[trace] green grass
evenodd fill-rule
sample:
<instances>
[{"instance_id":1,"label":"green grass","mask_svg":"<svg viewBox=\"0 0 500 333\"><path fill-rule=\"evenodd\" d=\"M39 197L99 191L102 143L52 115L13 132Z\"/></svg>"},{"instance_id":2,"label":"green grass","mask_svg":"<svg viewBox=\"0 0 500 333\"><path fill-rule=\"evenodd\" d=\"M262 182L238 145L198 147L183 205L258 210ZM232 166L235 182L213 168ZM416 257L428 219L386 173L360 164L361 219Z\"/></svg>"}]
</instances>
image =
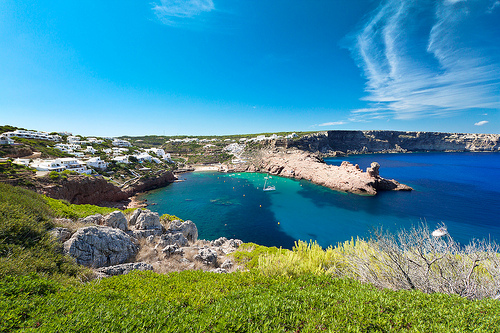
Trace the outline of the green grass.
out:
<instances>
[{"instance_id":1,"label":"green grass","mask_svg":"<svg viewBox=\"0 0 500 333\"><path fill-rule=\"evenodd\" d=\"M50 332L60 331L157 332L315 332L321 331L342 332L496 332L500 326L498 302L490 300L474 302L463 298L437 294L429 295L416 291L382 291L355 281L307 274L296 278L268 277L252 273L217 274L198 271L186 271L164 275L149 272L134 273L124 276L110 278L80 286L62 288L48 280L32 277L18 281L10 279L0 285L0 306L7 310L0 317L0 330L7 331L15 330Z\"/></svg>"},{"instance_id":2,"label":"green grass","mask_svg":"<svg viewBox=\"0 0 500 333\"><path fill-rule=\"evenodd\" d=\"M28 190L14 187L0 183L0 278L11 275L24 275L32 273L36 273L63 279L76 276L81 270L71 259L61 254L60 246L51 240L48 234L48 230L53 227L52 218L54 214L50 207L42 196Z\"/></svg>"},{"instance_id":3,"label":"green grass","mask_svg":"<svg viewBox=\"0 0 500 333\"><path fill-rule=\"evenodd\" d=\"M117 210L116 208L104 207L97 206L86 204L79 205L73 204L68 203L67 201L54 199L49 197L44 197L45 202L49 206L53 216L72 219L76 219L85 217L90 215L99 214L105 215ZM126 213L133 211L135 209L128 209L123 211Z\"/></svg>"}]
</instances>

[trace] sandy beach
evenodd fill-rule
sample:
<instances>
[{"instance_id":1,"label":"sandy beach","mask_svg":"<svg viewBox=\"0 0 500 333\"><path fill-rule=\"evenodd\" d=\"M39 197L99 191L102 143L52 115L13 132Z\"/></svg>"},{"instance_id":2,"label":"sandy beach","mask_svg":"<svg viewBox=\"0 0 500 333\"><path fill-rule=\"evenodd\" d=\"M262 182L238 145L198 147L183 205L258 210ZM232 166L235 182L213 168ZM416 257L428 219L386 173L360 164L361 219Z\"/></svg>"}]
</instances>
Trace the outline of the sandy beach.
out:
<instances>
[{"instance_id":1,"label":"sandy beach","mask_svg":"<svg viewBox=\"0 0 500 333\"><path fill-rule=\"evenodd\" d=\"M219 165L217 164L213 164L215 165L193 165L194 170L195 172L204 171L218 171L219 169Z\"/></svg>"}]
</instances>

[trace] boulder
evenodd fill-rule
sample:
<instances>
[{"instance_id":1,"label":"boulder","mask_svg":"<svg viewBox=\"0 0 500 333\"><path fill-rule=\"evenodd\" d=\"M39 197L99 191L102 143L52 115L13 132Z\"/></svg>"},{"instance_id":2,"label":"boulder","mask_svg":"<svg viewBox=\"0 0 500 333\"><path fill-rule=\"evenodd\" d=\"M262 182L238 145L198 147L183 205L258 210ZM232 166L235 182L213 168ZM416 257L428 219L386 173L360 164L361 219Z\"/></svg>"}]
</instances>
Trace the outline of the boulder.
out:
<instances>
[{"instance_id":1,"label":"boulder","mask_svg":"<svg viewBox=\"0 0 500 333\"><path fill-rule=\"evenodd\" d=\"M135 225L138 217L141 214L142 210L143 209L138 209L134 211L130 217L129 222L129 224L130 226Z\"/></svg>"},{"instance_id":2,"label":"boulder","mask_svg":"<svg viewBox=\"0 0 500 333\"><path fill-rule=\"evenodd\" d=\"M135 263L129 263L105 267L97 269L98 274L99 273L103 273L109 276L122 275L127 274L134 270L138 270L143 271L149 270L151 271L153 270L153 266L149 264L142 262L137 262Z\"/></svg>"},{"instance_id":3,"label":"boulder","mask_svg":"<svg viewBox=\"0 0 500 333\"><path fill-rule=\"evenodd\" d=\"M152 236L152 237L161 235L163 232L162 230L156 229L151 229L147 230L131 230L127 233L130 235L135 238L139 239L140 238L147 238Z\"/></svg>"},{"instance_id":4,"label":"boulder","mask_svg":"<svg viewBox=\"0 0 500 333\"><path fill-rule=\"evenodd\" d=\"M94 214L96 215L91 215L84 218L80 218L77 222L85 224L89 224L100 225L104 223L104 219L102 215L100 214Z\"/></svg>"},{"instance_id":5,"label":"boulder","mask_svg":"<svg viewBox=\"0 0 500 333\"><path fill-rule=\"evenodd\" d=\"M221 237L217 239L213 241L212 240L210 245L213 246L218 247L223 245L227 240L227 238L225 237Z\"/></svg>"},{"instance_id":6,"label":"boulder","mask_svg":"<svg viewBox=\"0 0 500 333\"><path fill-rule=\"evenodd\" d=\"M135 224L135 229L138 230L153 230L151 229L162 230L163 228L158 213L149 211L150 210L142 210L136 219Z\"/></svg>"},{"instance_id":7,"label":"boulder","mask_svg":"<svg viewBox=\"0 0 500 333\"><path fill-rule=\"evenodd\" d=\"M120 264L124 263L131 259L138 251L138 246L134 244L133 239L122 230L103 226L89 226L77 230L70 239L64 242L64 252L75 258L78 264L96 268Z\"/></svg>"},{"instance_id":8,"label":"boulder","mask_svg":"<svg viewBox=\"0 0 500 333\"><path fill-rule=\"evenodd\" d=\"M115 211L105 216L103 224L108 227L115 228L125 231L128 229L128 223L126 218L122 211Z\"/></svg>"},{"instance_id":9,"label":"boulder","mask_svg":"<svg viewBox=\"0 0 500 333\"><path fill-rule=\"evenodd\" d=\"M210 248L204 248L200 249L198 254L194 256L194 259L197 260L202 261L204 264L209 265L215 265L217 261L217 252L214 250Z\"/></svg>"},{"instance_id":10,"label":"boulder","mask_svg":"<svg viewBox=\"0 0 500 333\"><path fill-rule=\"evenodd\" d=\"M172 255L179 255L183 256L185 251L176 244L173 245L168 245L161 251L166 255L164 256L169 257Z\"/></svg>"},{"instance_id":11,"label":"boulder","mask_svg":"<svg viewBox=\"0 0 500 333\"><path fill-rule=\"evenodd\" d=\"M184 222L182 222L179 220L175 220L170 223L169 231L176 232L180 232L191 242L196 242L198 238L198 231L196 226L192 221L188 220Z\"/></svg>"},{"instance_id":12,"label":"boulder","mask_svg":"<svg viewBox=\"0 0 500 333\"><path fill-rule=\"evenodd\" d=\"M221 268L225 270L227 270L233 267L234 265L234 264L231 259L228 259L224 261L220 267Z\"/></svg>"},{"instance_id":13,"label":"boulder","mask_svg":"<svg viewBox=\"0 0 500 333\"><path fill-rule=\"evenodd\" d=\"M49 229L49 234L50 234L52 238L62 243L69 239L71 237L71 233L69 229L60 227L57 227L50 230Z\"/></svg>"},{"instance_id":14,"label":"boulder","mask_svg":"<svg viewBox=\"0 0 500 333\"><path fill-rule=\"evenodd\" d=\"M367 172L370 177L374 177L375 178L379 176L379 169L380 167L379 163L375 162L372 162L370 167L367 168Z\"/></svg>"},{"instance_id":15,"label":"boulder","mask_svg":"<svg viewBox=\"0 0 500 333\"><path fill-rule=\"evenodd\" d=\"M157 247L162 248L166 247L168 245L176 245L180 247L183 247L188 246L188 241L184 236L182 233L171 233L167 234L164 234L160 236L160 240L158 242Z\"/></svg>"}]
</instances>

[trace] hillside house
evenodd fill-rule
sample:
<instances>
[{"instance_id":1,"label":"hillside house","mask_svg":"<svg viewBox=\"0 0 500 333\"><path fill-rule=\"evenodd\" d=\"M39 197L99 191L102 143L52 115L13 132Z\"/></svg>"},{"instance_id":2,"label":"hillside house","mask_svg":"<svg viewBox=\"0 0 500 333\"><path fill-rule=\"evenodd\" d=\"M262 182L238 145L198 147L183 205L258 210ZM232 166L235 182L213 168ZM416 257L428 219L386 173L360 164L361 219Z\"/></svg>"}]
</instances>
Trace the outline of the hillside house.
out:
<instances>
[{"instance_id":1,"label":"hillside house","mask_svg":"<svg viewBox=\"0 0 500 333\"><path fill-rule=\"evenodd\" d=\"M117 162L118 163L128 164L130 163L128 157L128 155L124 155L126 156L117 156L112 159L112 160Z\"/></svg>"},{"instance_id":2,"label":"hillside house","mask_svg":"<svg viewBox=\"0 0 500 333\"><path fill-rule=\"evenodd\" d=\"M37 159L30 163L30 167L32 167L39 171L54 171L59 172L63 171L67 168L59 162L61 161L55 160L45 160Z\"/></svg>"},{"instance_id":3,"label":"hillside house","mask_svg":"<svg viewBox=\"0 0 500 333\"><path fill-rule=\"evenodd\" d=\"M6 135L2 134L1 136L0 134L0 144L13 144L14 142L15 141Z\"/></svg>"},{"instance_id":4,"label":"hillside house","mask_svg":"<svg viewBox=\"0 0 500 333\"><path fill-rule=\"evenodd\" d=\"M132 146L130 142L126 140L117 139L115 138L112 143L114 146L121 147L130 147Z\"/></svg>"},{"instance_id":5,"label":"hillside house","mask_svg":"<svg viewBox=\"0 0 500 333\"><path fill-rule=\"evenodd\" d=\"M74 171L80 173L89 174L93 171L89 169L88 170L85 163L77 159L73 158L60 158L60 159L55 160L60 162L60 164L64 166L66 170Z\"/></svg>"},{"instance_id":6,"label":"hillside house","mask_svg":"<svg viewBox=\"0 0 500 333\"><path fill-rule=\"evenodd\" d=\"M94 168L101 169L106 169L108 165L108 163L100 159L102 158L99 157L94 157L85 161L86 165Z\"/></svg>"}]
</instances>

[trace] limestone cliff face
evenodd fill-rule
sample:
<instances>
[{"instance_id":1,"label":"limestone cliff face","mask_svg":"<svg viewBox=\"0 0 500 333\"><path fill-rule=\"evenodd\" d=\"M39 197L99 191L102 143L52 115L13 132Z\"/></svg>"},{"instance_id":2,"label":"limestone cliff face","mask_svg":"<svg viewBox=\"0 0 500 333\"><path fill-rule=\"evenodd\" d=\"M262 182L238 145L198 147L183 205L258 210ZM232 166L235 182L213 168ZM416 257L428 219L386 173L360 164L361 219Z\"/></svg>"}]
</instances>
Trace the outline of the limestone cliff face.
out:
<instances>
[{"instance_id":1,"label":"limestone cliff face","mask_svg":"<svg viewBox=\"0 0 500 333\"><path fill-rule=\"evenodd\" d=\"M288 142L288 147L295 147L300 149L314 152L331 153L337 151L345 153L401 152L438 151L500 151L500 135L496 134L465 134L455 133L421 132L383 131L328 131L326 132L320 132L308 135L298 140Z\"/></svg>"}]
</instances>

